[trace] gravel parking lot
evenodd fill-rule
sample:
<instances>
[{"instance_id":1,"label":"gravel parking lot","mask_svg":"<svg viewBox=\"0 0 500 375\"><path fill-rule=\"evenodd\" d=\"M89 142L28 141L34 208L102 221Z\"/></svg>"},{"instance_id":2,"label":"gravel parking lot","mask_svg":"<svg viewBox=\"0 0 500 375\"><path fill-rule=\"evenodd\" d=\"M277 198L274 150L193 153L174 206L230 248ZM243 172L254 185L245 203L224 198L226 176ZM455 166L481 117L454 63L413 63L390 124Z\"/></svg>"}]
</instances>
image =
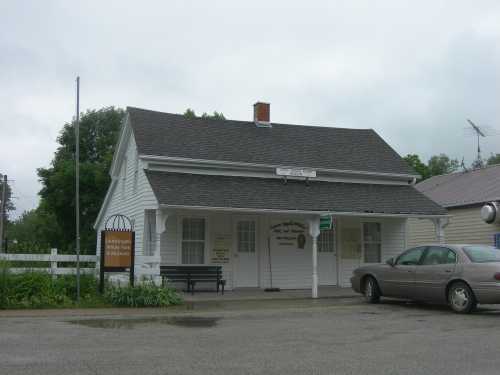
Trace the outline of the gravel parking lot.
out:
<instances>
[{"instance_id":1,"label":"gravel parking lot","mask_svg":"<svg viewBox=\"0 0 500 375\"><path fill-rule=\"evenodd\" d=\"M500 370L500 311L491 306L483 308L473 315L455 315L445 308L389 301L376 305L367 305L357 298L340 299L256 301L199 304L171 310L123 310L72 312L24 312L22 317L11 314L0 314L0 374L142 374L441 374L498 374Z\"/></svg>"}]
</instances>

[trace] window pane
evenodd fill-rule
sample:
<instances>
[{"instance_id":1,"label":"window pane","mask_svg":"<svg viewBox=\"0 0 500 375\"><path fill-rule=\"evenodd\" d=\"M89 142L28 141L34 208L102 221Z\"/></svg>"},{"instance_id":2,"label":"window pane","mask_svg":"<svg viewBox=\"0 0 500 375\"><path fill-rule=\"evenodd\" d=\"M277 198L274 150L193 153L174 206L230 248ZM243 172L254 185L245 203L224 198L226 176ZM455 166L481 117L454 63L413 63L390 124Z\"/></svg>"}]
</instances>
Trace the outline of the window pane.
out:
<instances>
[{"instance_id":1,"label":"window pane","mask_svg":"<svg viewBox=\"0 0 500 375\"><path fill-rule=\"evenodd\" d=\"M318 239L318 251L321 252L334 252L335 240L334 234L334 230L324 230L326 231L321 231L319 236Z\"/></svg>"},{"instance_id":2,"label":"window pane","mask_svg":"<svg viewBox=\"0 0 500 375\"><path fill-rule=\"evenodd\" d=\"M363 223L363 227L364 241L373 242L380 242L381 240L381 228L380 223Z\"/></svg>"},{"instance_id":3,"label":"window pane","mask_svg":"<svg viewBox=\"0 0 500 375\"><path fill-rule=\"evenodd\" d=\"M364 262L367 263L380 263L381 261L381 244L379 243L366 243L364 249Z\"/></svg>"},{"instance_id":4,"label":"window pane","mask_svg":"<svg viewBox=\"0 0 500 375\"><path fill-rule=\"evenodd\" d=\"M425 249L425 247L419 247L421 248L417 248L411 249L404 253L397 259L396 264L399 265L417 265Z\"/></svg>"},{"instance_id":5,"label":"window pane","mask_svg":"<svg viewBox=\"0 0 500 375\"><path fill-rule=\"evenodd\" d=\"M184 218L182 224L182 238L185 240L194 240L205 241L205 219L201 218Z\"/></svg>"},{"instance_id":6,"label":"window pane","mask_svg":"<svg viewBox=\"0 0 500 375\"><path fill-rule=\"evenodd\" d=\"M238 252L255 252L255 221L241 221L237 223L237 236Z\"/></svg>"},{"instance_id":7,"label":"window pane","mask_svg":"<svg viewBox=\"0 0 500 375\"><path fill-rule=\"evenodd\" d=\"M182 264L204 264L204 242L197 242L183 241L182 246Z\"/></svg>"},{"instance_id":8,"label":"window pane","mask_svg":"<svg viewBox=\"0 0 500 375\"><path fill-rule=\"evenodd\" d=\"M456 262L455 255L452 251L446 248L438 247L429 247L425 256L422 262L422 265L434 265L454 263Z\"/></svg>"}]
</instances>

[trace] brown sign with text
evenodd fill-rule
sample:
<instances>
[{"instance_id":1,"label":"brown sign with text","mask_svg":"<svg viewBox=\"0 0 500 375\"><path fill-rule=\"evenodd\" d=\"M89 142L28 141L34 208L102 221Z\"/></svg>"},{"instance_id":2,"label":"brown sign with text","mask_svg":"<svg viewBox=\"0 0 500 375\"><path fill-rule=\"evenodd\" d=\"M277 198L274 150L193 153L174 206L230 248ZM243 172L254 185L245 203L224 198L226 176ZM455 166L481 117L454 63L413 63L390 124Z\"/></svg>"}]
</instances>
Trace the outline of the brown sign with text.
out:
<instances>
[{"instance_id":1,"label":"brown sign with text","mask_svg":"<svg viewBox=\"0 0 500 375\"><path fill-rule=\"evenodd\" d=\"M133 232L129 231L105 231L105 244L104 242L105 250L104 267L108 268L128 268L132 267L133 241Z\"/></svg>"}]
</instances>

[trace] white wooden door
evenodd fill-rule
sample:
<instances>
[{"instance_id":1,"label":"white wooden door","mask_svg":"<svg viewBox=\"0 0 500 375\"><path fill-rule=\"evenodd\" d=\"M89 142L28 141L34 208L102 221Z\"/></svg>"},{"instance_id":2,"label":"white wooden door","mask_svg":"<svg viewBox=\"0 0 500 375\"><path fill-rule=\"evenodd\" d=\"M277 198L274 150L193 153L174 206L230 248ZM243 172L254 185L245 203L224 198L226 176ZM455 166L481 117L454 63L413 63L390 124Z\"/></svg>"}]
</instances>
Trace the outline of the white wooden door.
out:
<instances>
[{"instance_id":1,"label":"white wooden door","mask_svg":"<svg viewBox=\"0 0 500 375\"><path fill-rule=\"evenodd\" d=\"M235 287L258 287L258 265L257 242L257 232L256 234L257 225L256 220L252 218L239 218L235 220L234 231L234 236L235 242L233 252L234 250L234 271Z\"/></svg>"},{"instance_id":2,"label":"white wooden door","mask_svg":"<svg viewBox=\"0 0 500 375\"><path fill-rule=\"evenodd\" d=\"M334 229L330 230L321 231L318 241L318 273L319 285L337 285L337 258L335 242L336 242Z\"/></svg>"}]
</instances>

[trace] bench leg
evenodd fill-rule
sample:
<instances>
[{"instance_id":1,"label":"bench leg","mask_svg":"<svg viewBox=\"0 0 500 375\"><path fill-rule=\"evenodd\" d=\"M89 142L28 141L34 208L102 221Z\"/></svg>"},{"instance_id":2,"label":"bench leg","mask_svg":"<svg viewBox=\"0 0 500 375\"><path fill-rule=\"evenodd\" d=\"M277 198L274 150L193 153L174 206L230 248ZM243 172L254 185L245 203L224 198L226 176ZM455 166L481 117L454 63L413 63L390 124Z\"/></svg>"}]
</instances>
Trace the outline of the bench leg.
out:
<instances>
[{"instance_id":1,"label":"bench leg","mask_svg":"<svg viewBox=\"0 0 500 375\"><path fill-rule=\"evenodd\" d=\"M191 294L194 295L194 291L195 283L194 281L191 281Z\"/></svg>"}]
</instances>

